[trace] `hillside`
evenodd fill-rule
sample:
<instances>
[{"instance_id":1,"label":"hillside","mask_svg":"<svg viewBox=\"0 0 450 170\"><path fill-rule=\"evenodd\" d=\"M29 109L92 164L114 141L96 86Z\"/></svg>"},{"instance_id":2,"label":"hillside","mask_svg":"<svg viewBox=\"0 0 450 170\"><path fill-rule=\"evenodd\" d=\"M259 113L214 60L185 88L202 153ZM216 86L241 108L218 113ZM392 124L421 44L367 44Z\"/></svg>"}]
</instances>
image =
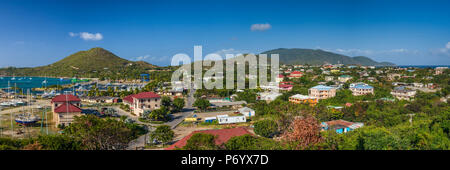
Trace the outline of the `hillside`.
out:
<instances>
[{"instance_id":1,"label":"hillside","mask_svg":"<svg viewBox=\"0 0 450 170\"><path fill-rule=\"evenodd\" d=\"M49 65L31 68L8 68L0 70L0 74L12 75L13 74L17 76L59 76L68 77L77 76L94 77L98 77L98 75L117 74L131 72L138 72L136 71L144 72L149 69L157 68L158 67L143 61L131 61L121 58L110 52L102 48L93 48L86 51L82 51L78 52L66 57L61 60Z\"/></svg>"},{"instance_id":2,"label":"hillside","mask_svg":"<svg viewBox=\"0 0 450 170\"><path fill-rule=\"evenodd\" d=\"M338 64L338 63L342 64L369 65L396 65L388 62L377 62L367 57L361 56L351 57L343 55L317 49L318 50L310 49L304 49L294 48L292 49L280 48L278 49L271 50L261 53L264 54L268 54L269 57L271 53L272 54L279 54L280 58L280 64L308 64L312 65L333 64Z\"/></svg>"}]
</instances>

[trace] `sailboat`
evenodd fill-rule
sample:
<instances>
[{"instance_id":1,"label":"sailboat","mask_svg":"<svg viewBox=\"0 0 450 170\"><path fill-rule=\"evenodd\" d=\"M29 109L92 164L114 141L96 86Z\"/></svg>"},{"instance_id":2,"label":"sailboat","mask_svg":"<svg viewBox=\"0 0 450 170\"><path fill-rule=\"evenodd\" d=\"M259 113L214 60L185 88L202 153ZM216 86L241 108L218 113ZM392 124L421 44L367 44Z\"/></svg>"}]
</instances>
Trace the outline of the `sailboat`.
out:
<instances>
[{"instance_id":1,"label":"sailboat","mask_svg":"<svg viewBox=\"0 0 450 170\"><path fill-rule=\"evenodd\" d=\"M31 114L30 112L26 113L25 112L16 116L15 121L17 123L25 125L35 123L40 119L36 116L35 116L32 114L33 110L31 109ZM29 95L29 91L28 89L27 97L29 97L28 105L30 109L31 107L31 104L30 106L31 100Z\"/></svg>"}]
</instances>

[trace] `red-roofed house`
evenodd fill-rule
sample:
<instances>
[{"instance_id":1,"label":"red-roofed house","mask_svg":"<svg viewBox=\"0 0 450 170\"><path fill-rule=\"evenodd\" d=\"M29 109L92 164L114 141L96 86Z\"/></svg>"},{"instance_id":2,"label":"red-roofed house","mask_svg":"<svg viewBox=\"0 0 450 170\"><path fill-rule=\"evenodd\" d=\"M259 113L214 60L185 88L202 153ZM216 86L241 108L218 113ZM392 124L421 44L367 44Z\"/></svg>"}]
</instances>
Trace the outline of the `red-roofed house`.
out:
<instances>
[{"instance_id":1,"label":"red-roofed house","mask_svg":"<svg viewBox=\"0 0 450 170\"><path fill-rule=\"evenodd\" d=\"M239 128L225 129L219 129L205 130L195 131L188 135L183 138L167 148L165 149L167 150L171 150L184 147L187 143L187 142L193 134L200 133L212 134L212 135L216 136L215 140L215 144L219 146L225 143L230 139L233 137L237 136L241 136L247 134L253 135L248 131L248 130L242 127L237 127Z\"/></svg>"},{"instance_id":2,"label":"red-roofed house","mask_svg":"<svg viewBox=\"0 0 450 170\"><path fill-rule=\"evenodd\" d=\"M140 116L145 112L143 111L150 110L159 109L161 104L161 97L157 94L153 92L141 92L141 93L130 95L123 98L123 103L124 103L130 106L130 108L135 115Z\"/></svg>"},{"instance_id":3,"label":"red-roofed house","mask_svg":"<svg viewBox=\"0 0 450 170\"><path fill-rule=\"evenodd\" d=\"M276 79L276 82L280 82L283 81L283 80L285 76L281 74L279 74Z\"/></svg>"},{"instance_id":4,"label":"red-roofed house","mask_svg":"<svg viewBox=\"0 0 450 170\"><path fill-rule=\"evenodd\" d=\"M51 101L52 105L53 117L56 126L61 125L70 125L74 118L74 116L80 116L82 111L80 108L81 104L81 100L76 96L68 94L66 95L59 95L54 97Z\"/></svg>"},{"instance_id":5,"label":"red-roofed house","mask_svg":"<svg viewBox=\"0 0 450 170\"><path fill-rule=\"evenodd\" d=\"M289 91L291 91L293 87L293 85L291 84L280 84L279 87L280 90Z\"/></svg>"},{"instance_id":6,"label":"red-roofed house","mask_svg":"<svg viewBox=\"0 0 450 170\"><path fill-rule=\"evenodd\" d=\"M299 78L303 76L303 73L299 71L293 71L295 72L291 72L290 75L287 76L290 78Z\"/></svg>"}]
</instances>

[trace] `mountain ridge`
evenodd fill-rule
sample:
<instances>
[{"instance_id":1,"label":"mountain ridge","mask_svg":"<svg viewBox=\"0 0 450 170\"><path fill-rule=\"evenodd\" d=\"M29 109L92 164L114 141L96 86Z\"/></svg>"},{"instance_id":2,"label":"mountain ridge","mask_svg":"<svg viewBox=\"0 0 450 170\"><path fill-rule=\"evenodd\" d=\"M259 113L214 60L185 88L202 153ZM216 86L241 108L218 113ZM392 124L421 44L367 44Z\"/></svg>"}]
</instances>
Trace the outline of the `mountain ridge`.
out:
<instances>
[{"instance_id":1,"label":"mountain ridge","mask_svg":"<svg viewBox=\"0 0 450 170\"><path fill-rule=\"evenodd\" d=\"M335 64L358 65L362 65L366 66L370 65L379 66L392 66L396 64L388 62L377 62L367 57L363 56L358 56L352 57L344 55L318 49L289 48L278 48L276 49L270 50L260 53L263 54L268 54L269 57L271 53L272 54L279 54L280 64L308 64L312 65Z\"/></svg>"}]
</instances>

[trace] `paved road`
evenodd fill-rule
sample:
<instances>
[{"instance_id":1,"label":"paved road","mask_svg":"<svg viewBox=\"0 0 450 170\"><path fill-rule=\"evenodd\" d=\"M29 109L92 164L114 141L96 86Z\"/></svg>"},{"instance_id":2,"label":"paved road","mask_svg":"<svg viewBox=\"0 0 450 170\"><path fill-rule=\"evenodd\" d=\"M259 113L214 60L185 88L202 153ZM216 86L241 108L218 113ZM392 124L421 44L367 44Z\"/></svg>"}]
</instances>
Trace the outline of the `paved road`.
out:
<instances>
[{"instance_id":1,"label":"paved road","mask_svg":"<svg viewBox=\"0 0 450 170\"><path fill-rule=\"evenodd\" d=\"M185 107L182 112L172 114L172 119L168 122L165 123L165 125L169 125L172 129L176 128L186 117L193 115L194 110L195 110L192 106L193 103L195 99L194 96L195 90L190 90ZM145 141L148 140L149 133L150 133L155 129L153 127L149 127L149 131L150 132L146 134L141 136L134 140L130 142L128 147L127 150L132 150L143 149L145 145Z\"/></svg>"}]
</instances>

